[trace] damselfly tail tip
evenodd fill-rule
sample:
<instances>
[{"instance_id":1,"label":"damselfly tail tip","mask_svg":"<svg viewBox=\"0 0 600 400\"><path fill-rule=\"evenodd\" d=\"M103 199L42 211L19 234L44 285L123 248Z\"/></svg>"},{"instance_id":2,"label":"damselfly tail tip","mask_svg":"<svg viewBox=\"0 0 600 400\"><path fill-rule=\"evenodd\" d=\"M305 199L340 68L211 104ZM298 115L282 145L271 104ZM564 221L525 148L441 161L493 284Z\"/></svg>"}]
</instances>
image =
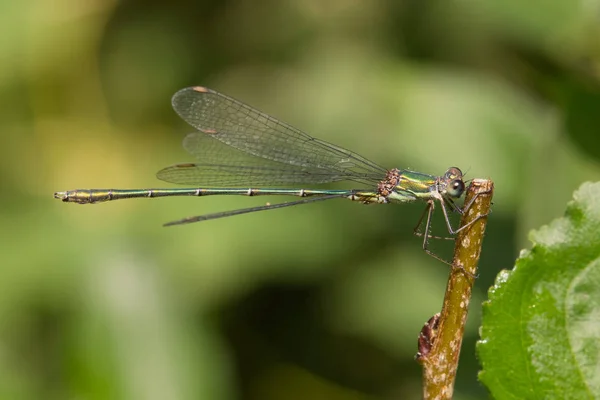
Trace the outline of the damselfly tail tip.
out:
<instances>
[{"instance_id":1,"label":"damselfly tail tip","mask_svg":"<svg viewBox=\"0 0 600 400\"><path fill-rule=\"evenodd\" d=\"M57 199L64 201L66 201L68 197L66 192L55 192L53 195L54 198Z\"/></svg>"}]
</instances>

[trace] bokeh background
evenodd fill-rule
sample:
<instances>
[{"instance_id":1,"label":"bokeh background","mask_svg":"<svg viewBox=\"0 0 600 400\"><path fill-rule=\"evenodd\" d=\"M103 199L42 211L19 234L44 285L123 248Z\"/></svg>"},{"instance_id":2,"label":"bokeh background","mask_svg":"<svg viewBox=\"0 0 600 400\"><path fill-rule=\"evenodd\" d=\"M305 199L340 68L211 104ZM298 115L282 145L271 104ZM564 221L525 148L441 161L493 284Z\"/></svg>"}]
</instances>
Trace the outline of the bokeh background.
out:
<instances>
[{"instance_id":1,"label":"bokeh background","mask_svg":"<svg viewBox=\"0 0 600 400\"><path fill-rule=\"evenodd\" d=\"M3 194L0 200L0 399L352 399L412 399L421 397L421 370L413 359L420 326L441 307L448 268L420 251L420 239L411 235L423 205L367 206L340 200L166 229L160 224L182 217L276 202L277 198L182 198L122 201L92 206L65 205L51 198L54 191L81 188L123 188L170 187L153 176L166 165L194 160L181 147L181 139L192 130L170 109L170 96L183 86L204 85L233 96L318 137L353 150L383 165L441 174L450 166L460 166L468 177L493 178L496 189L457 380L456 399L487 398L476 378L478 367L474 351L481 303L498 270L511 267L521 248L528 246L527 232L561 215L572 193L582 182L600 178L600 1L489 1L298 0L126 1L102 0L0 1L0 182ZM449 256L450 248L438 244L440 253Z\"/></svg>"}]
</instances>

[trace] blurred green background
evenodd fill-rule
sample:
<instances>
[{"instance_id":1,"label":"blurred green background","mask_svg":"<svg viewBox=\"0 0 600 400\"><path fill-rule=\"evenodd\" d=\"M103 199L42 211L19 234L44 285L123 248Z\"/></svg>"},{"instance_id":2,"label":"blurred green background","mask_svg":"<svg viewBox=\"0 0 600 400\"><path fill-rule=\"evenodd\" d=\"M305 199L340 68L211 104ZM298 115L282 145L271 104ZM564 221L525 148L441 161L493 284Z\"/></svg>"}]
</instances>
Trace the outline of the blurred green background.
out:
<instances>
[{"instance_id":1,"label":"blurred green background","mask_svg":"<svg viewBox=\"0 0 600 400\"><path fill-rule=\"evenodd\" d=\"M458 374L456 399L488 397L476 378L478 367L474 352L480 304L499 269L510 268L520 249L527 246L527 231L560 216L573 191L584 181L600 178L600 5L598 1L368 1L315 0L110 1L101 0L5 1L0 2L1 201L0 340L0 399L412 399L421 397L421 369L413 360L420 326L441 308L448 268L420 251L420 239L411 235L423 205L364 206L340 200L172 228L161 228L162 223L187 216L258 205L279 198L182 198L123 201L92 206L65 205L51 198L54 191L81 188L125 188L170 187L153 176L166 165L194 160L180 146L185 134L192 131L170 108L170 96L181 87L202 84L244 101L315 136L353 150L383 165L439 174L455 164L472 177L493 178L496 188Z\"/></svg>"}]
</instances>

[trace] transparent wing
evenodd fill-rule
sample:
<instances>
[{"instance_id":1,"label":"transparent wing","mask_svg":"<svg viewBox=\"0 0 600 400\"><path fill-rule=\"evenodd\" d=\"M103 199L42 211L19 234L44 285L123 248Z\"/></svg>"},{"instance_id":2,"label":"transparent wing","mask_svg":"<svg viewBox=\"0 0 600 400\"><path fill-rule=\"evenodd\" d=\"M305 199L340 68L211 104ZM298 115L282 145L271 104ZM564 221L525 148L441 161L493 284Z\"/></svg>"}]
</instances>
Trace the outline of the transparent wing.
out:
<instances>
[{"instance_id":1,"label":"transparent wing","mask_svg":"<svg viewBox=\"0 0 600 400\"><path fill-rule=\"evenodd\" d=\"M275 185L302 184L314 184L350 180L369 186L377 184L382 178L382 174L377 174L370 177L357 175L351 172L333 171L327 169L304 166L296 166L254 156L227 145L213 137L201 132L195 132L186 136L183 142L183 147L190 153L196 156L202 162L196 163L185 163L173 165L158 172L157 177L164 181L180 184L202 186L227 187L251 187Z\"/></svg>"},{"instance_id":2,"label":"transparent wing","mask_svg":"<svg viewBox=\"0 0 600 400\"><path fill-rule=\"evenodd\" d=\"M205 134L241 151L264 159L294 166L339 173L356 177L371 179L376 176L380 178L386 174L385 169L353 152L315 138L295 128L234 99L204 87L191 87L180 90L173 96L172 103L174 110L188 123ZM198 158L205 156L205 151L201 155L188 150Z\"/></svg>"}]
</instances>

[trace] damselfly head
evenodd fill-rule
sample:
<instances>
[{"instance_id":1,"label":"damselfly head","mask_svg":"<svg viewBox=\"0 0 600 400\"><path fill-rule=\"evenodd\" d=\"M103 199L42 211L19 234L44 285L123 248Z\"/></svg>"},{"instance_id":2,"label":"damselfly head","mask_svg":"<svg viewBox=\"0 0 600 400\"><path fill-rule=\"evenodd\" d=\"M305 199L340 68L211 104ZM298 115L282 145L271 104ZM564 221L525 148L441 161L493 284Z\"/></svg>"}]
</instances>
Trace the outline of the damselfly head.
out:
<instances>
[{"instance_id":1,"label":"damselfly head","mask_svg":"<svg viewBox=\"0 0 600 400\"><path fill-rule=\"evenodd\" d=\"M465 184L463 180L463 173L459 168L455 167L450 167L444 175L443 183L445 186L445 190L447 194L451 197L456 198L460 198L465 190Z\"/></svg>"}]
</instances>

